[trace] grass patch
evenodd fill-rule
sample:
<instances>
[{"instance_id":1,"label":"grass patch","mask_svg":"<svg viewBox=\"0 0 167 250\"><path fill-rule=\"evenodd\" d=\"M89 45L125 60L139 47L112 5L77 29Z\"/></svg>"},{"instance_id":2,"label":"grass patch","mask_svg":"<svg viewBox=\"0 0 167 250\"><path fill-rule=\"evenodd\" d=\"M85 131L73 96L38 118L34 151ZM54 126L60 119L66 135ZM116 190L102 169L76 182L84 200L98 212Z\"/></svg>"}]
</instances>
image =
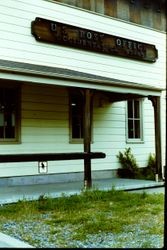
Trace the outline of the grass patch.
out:
<instances>
[{"instance_id":1,"label":"grass patch","mask_svg":"<svg viewBox=\"0 0 167 250\"><path fill-rule=\"evenodd\" d=\"M5 228L4 225L8 222L13 222L17 223L27 221L37 221L39 220L48 226L48 237L51 237L56 234L62 247L68 247L65 241L63 245L63 243L61 231L63 231L65 227L69 226L71 233L71 240L78 240L82 241L86 239L88 235L92 234L107 233L118 234L124 231L125 226L132 226L137 224L145 230L147 234L154 234L162 236L163 235L164 221L164 194L159 194L131 193L112 189L108 191L92 190L83 191L80 195L63 196L58 198L53 198L45 196L40 196L38 200L34 201L29 201L23 200L13 204L4 205L0 207L0 230L5 232ZM27 238L31 245L33 242L26 232L22 232L23 239ZM39 246L37 242L37 247Z\"/></svg>"}]
</instances>

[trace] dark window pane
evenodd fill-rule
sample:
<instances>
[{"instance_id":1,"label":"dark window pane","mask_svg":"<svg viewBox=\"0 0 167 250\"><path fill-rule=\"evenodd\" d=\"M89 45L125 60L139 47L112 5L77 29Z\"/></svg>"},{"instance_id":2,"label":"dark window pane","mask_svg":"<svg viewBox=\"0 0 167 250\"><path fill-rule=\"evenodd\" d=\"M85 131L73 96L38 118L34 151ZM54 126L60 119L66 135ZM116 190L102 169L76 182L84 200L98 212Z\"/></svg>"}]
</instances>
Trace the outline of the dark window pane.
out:
<instances>
[{"instance_id":1,"label":"dark window pane","mask_svg":"<svg viewBox=\"0 0 167 250\"><path fill-rule=\"evenodd\" d=\"M141 120L140 113L140 101L138 100L132 100L128 101L128 138L132 139L137 139L141 138L141 133L140 118Z\"/></svg>"},{"instance_id":2,"label":"dark window pane","mask_svg":"<svg viewBox=\"0 0 167 250\"><path fill-rule=\"evenodd\" d=\"M140 112L139 101L134 101L134 118L139 118L140 116Z\"/></svg>"},{"instance_id":3,"label":"dark window pane","mask_svg":"<svg viewBox=\"0 0 167 250\"><path fill-rule=\"evenodd\" d=\"M71 123L72 129L72 138L76 139L83 138L83 98L81 94L79 92L78 94L74 93L75 94L71 94L71 116L72 125Z\"/></svg>"},{"instance_id":4,"label":"dark window pane","mask_svg":"<svg viewBox=\"0 0 167 250\"><path fill-rule=\"evenodd\" d=\"M5 114L5 138L14 138L15 136L15 125L14 127L15 123L15 115L9 112Z\"/></svg>"},{"instance_id":5,"label":"dark window pane","mask_svg":"<svg viewBox=\"0 0 167 250\"><path fill-rule=\"evenodd\" d=\"M135 126L135 138L140 138L140 121L139 120L135 120L135 124L134 122Z\"/></svg>"},{"instance_id":6,"label":"dark window pane","mask_svg":"<svg viewBox=\"0 0 167 250\"><path fill-rule=\"evenodd\" d=\"M128 138L133 138L134 131L133 124L133 120L128 120Z\"/></svg>"},{"instance_id":7,"label":"dark window pane","mask_svg":"<svg viewBox=\"0 0 167 250\"><path fill-rule=\"evenodd\" d=\"M83 138L81 137L82 131L81 133L82 127L81 120L80 116L76 116L76 115L72 117L72 138Z\"/></svg>"},{"instance_id":8,"label":"dark window pane","mask_svg":"<svg viewBox=\"0 0 167 250\"><path fill-rule=\"evenodd\" d=\"M132 101L128 101L128 118L133 118L133 102Z\"/></svg>"},{"instance_id":9,"label":"dark window pane","mask_svg":"<svg viewBox=\"0 0 167 250\"><path fill-rule=\"evenodd\" d=\"M16 135L15 131L16 129L16 111L17 95L17 91L16 89L12 89L6 88L1 87L0 90L0 139L14 139Z\"/></svg>"},{"instance_id":10,"label":"dark window pane","mask_svg":"<svg viewBox=\"0 0 167 250\"><path fill-rule=\"evenodd\" d=\"M4 127L0 126L0 138L4 138Z\"/></svg>"}]
</instances>

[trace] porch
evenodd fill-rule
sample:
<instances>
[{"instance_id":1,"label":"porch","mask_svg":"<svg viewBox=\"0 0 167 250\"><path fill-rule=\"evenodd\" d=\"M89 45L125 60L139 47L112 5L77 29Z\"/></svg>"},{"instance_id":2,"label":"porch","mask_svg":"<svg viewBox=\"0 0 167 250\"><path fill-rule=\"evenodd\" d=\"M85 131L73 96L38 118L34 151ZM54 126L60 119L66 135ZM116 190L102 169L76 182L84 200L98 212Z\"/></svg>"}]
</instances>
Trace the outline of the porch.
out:
<instances>
[{"instance_id":1,"label":"porch","mask_svg":"<svg viewBox=\"0 0 167 250\"><path fill-rule=\"evenodd\" d=\"M73 181L69 182L60 182L49 184L41 184L25 185L21 185L0 187L0 204L4 204L16 202L22 199L30 200L34 200L38 199L42 195L55 198L55 197L59 197L63 195L70 196L68 195L78 194L82 192L83 188L83 182L79 181ZM103 179L97 179L93 181L92 189L105 190L110 190L113 188L116 190L136 191L139 190L144 189L163 188L165 185L163 180L159 182L147 180L130 179L118 178L107 178Z\"/></svg>"}]
</instances>

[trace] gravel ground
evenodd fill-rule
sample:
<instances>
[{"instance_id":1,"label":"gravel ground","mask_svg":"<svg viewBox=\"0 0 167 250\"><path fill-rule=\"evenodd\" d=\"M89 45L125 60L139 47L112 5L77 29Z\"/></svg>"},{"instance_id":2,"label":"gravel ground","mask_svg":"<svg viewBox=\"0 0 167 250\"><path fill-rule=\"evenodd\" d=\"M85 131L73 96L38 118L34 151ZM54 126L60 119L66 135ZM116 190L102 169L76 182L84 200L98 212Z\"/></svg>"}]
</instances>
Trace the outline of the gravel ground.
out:
<instances>
[{"instance_id":1,"label":"gravel ground","mask_svg":"<svg viewBox=\"0 0 167 250\"><path fill-rule=\"evenodd\" d=\"M144 223L144 230L142 225L138 225L128 226L124 227L124 232L116 234L99 232L99 233L94 235L90 235L83 241L79 241L72 239L77 229L76 227L69 225L63 226L65 227L60 226L55 228L51 228L49 224L44 222L50 220L50 214L41 215L42 217L41 219L29 221L19 222L9 221L1 225L1 232L5 233L16 238L24 241L30 244L35 247L42 248L163 248L163 237L155 234L147 234L150 225L150 221Z\"/></svg>"}]
</instances>

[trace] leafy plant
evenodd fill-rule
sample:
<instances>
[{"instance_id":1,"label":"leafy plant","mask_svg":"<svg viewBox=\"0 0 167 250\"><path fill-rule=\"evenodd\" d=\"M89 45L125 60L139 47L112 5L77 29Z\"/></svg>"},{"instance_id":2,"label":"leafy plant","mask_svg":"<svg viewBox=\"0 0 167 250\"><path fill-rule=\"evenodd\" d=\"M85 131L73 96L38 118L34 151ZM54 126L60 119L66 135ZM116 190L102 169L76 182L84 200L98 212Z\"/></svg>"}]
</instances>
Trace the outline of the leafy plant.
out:
<instances>
[{"instance_id":1,"label":"leafy plant","mask_svg":"<svg viewBox=\"0 0 167 250\"><path fill-rule=\"evenodd\" d=\"M131 148L126 148L124 152L119 152L119 154L117 156L118 159L121 164L122 168L118 169L118 171L117 172L119 177L128 178L135 178L142 179L153 180L155 179L156 165L156 159L155 154L150 153L148 159L147 166L143 168L139 168L139 167L135 158L132 152Z\"/></svg>"},{"instance_id":2,"label":"leafy plant","mask_svg":"<svg viewBox=\"0 0 167 250\"><path fill-rule=\"evenodd\" d=\"M155 154L151 154L150 152L148 159L147 167L144 169L143 174L146 178L146 179L153 180L155 179L156 167L156 159Z\"/></svg>"},{"instance_id":3,"label":"leafy plant","mask_svg":"<svg viewBox=\"0 0 167 250\"><path fill-rule=\"evenodd\" d=\"M140 172L139 167L135 158L133 154L132 153L131 148L126 148L124 152L119 152L119 155L118 153L117 157L122 166L122 169L118 169L118 175L121 177L135 178L140 176Z\"/></svg>"}]
</instances>

